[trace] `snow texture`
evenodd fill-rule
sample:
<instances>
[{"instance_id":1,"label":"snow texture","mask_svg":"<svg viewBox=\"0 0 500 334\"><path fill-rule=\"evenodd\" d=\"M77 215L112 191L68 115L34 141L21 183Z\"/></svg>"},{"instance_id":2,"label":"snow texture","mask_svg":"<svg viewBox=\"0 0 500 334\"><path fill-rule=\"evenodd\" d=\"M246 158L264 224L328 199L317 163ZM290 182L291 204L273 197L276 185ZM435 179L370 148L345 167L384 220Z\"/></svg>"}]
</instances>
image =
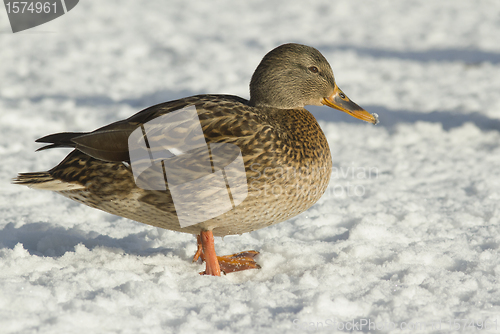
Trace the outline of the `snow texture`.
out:
<instances>
[{"instance_id":1,"label":"snow texture","mask_svg":"<svg viewBox=\"0 0 500 334\"><path fill-rule=\"evenodd\" d=\"M12 35L5 10L0 10L0 333L198 333L204 330L223 333L302 333L306 332L451 333L459 326L462 332L495 333L500 331L500 32L500 2L492 0L392 1L331 0L319 1L108 1L86 0L58 20ZM60 149L35 153L37 137L61 131L88 131L126 117L153 104L199 93L228 93L248 98L248 81L263 55L273 48L289 41L317 47L331 63L338 85L358 104L380 116L381 124L373 126L326 107L308 107L320 121L330 143L335 168L328 193L308 211L283 223L239 236L216 238L217 253L228 254L249 249L259 250L262 269L229 274L220 278L197 275L203 265L190 262L197 245L192 235L162 230L95 210L52 193L9 184L17 172L44 171L58 163L70 150Z\"/></svg>"}]
</instances>

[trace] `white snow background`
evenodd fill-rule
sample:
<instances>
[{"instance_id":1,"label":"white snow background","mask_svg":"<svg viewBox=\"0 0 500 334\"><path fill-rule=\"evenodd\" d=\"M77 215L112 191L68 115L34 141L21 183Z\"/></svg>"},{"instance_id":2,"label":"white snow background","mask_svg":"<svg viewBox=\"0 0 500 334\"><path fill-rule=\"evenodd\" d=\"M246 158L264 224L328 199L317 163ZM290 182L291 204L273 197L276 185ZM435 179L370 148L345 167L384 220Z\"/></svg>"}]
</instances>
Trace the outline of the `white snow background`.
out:
<instances>
[{"instance_id":1,"label":"white snow background","mask_svg":"<svg viewBox=\"0 0 500 334\"><path fill-rule=\"evenodd\" d=\"M12 34L4 8L0 8L0 333L197 333L202 331L226 333L301 333L305 332L442 333L454 332L500 333L500 35L500 2L494 0L388 1L335 0L319 1L108 1L86 0L61 18L24 32ZM280 224L242 235L216 238L216 251L222 255L250 249L260 250L260 269L213 277L197 275L205 266L191 261L197 245L192 235L162 230L95 210L52 193L9 184L17 172L49 170L66 156L68 148L37 152L36 138L61 131L88 131L127 117L144 108L165 101L201 93L228 93L248 98L249 78L265 53L286 42L296 42L316 47L329 59L339 85L349 97L369 111L379 113L381 124L373 126L327 107L310 107L328 136L335 169L328 193L306 213Z\"/></svg>"}]
</instances>

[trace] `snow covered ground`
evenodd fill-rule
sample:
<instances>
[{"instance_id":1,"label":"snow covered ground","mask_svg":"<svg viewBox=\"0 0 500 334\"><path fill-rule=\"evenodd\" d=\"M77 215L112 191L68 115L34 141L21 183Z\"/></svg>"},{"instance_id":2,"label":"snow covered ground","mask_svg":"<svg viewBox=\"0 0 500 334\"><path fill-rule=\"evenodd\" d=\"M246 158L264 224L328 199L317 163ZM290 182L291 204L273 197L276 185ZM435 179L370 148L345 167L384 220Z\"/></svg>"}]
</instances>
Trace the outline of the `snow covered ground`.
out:
<instances>
[{"instance_id":1,"label":"snow covered ground","mask_svg":"<svg viewBox=\"0 0 500 334\"><path fill-rule=\"evenodd\" d=\"M12 35L4 9L0 11L0 333L196 333L202 330L225 333L284 333L361 331L379 333L440 332L500 333L500 3L494 0L392 1L333 0L321 1L110 1L86 0L58 20ZM216 237L216 250L223 255L247 249L259 249L262 269L230 274L220 278L197 275L204 267L190 262L196 246L193 236L158 229L82 206L58 195L9 184L17 172L49 170L70 151L61 149L35 153L35 139L47 134L64 131L87 131L129 116L143 108L164 101L200 93L227 93L248 97L248 81L264 53L287 41L315 46L329 59L340 87L358 104L380 116L381 123L375 127L325 107L309 108L321 122L330 143L335 168L329 192L307 212L284 223L240 236Z\"/></svg>"}]
</instances>

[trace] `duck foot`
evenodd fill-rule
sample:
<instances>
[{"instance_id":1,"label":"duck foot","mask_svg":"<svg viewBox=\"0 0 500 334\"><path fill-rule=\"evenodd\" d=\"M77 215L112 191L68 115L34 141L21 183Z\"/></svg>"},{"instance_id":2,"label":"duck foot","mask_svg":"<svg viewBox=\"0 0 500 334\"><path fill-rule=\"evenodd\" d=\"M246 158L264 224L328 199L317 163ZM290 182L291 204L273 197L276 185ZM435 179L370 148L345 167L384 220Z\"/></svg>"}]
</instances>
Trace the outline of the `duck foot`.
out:
<instances>
[{"instance_id":1,"label":"duck foot","mask_svg":"<svg viewBox=\"0 0 500 334\"><path fill-rule=\"evenodd\" d=\"M212 231L203 231L203 229L197 237L198 248L193 258L193 262L196 262L200 257L201 260L206 262L206 270L199 274L206 275L220 276L221 271L225 274L232 272L240 271L248 269L258 269L261 267L255 262L254 257L260 253L256 251L247 251L225 256L216 256Z\"/></svg>"},{"instance_id":2,"label":"duck foot","mask_svg":"<svg viewBox=\"0 0 500 334\"><path fill-rule=\"evenodd\" d=\"M255 262L254 257L260 253L252 250L250 251L246 251L230 255L222 256L217 256L218 261L221 269L225 274L233 272L245 270L250 269L258 269L262 268Z\"/></svg>"}]
</instances>

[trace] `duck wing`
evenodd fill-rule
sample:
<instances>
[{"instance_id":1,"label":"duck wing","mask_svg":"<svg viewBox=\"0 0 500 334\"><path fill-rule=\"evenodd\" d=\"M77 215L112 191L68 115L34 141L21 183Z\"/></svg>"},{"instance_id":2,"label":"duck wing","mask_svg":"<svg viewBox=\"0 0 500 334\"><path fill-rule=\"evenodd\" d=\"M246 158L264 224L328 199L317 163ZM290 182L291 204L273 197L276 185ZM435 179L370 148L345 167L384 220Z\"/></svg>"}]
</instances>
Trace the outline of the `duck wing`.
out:
<instances>
[{"instance_id":1,"label":"duck wing","mask_svg":"<svg viewBox=\"0 0 500 334\"><path fill-rule=\"evenodd\" d=\"M146 123L160 116L194 105L198 111L201 125L205 132L212 132L212 136L218 134L223 135L222 119L227 120L229 112L248 108L248 101L239 97L227 95L199 95L163 103L147 108L124 120L115 122L90 132L66 132L49 135L36 140L36 142L51 144L38 149L37 151L60 147L69 147L74 148L96 159L111 162L130 161L128 140L132 133ZM215 131L210 131L217 126L221 127Z\"/></svg>"}]
</instances>

